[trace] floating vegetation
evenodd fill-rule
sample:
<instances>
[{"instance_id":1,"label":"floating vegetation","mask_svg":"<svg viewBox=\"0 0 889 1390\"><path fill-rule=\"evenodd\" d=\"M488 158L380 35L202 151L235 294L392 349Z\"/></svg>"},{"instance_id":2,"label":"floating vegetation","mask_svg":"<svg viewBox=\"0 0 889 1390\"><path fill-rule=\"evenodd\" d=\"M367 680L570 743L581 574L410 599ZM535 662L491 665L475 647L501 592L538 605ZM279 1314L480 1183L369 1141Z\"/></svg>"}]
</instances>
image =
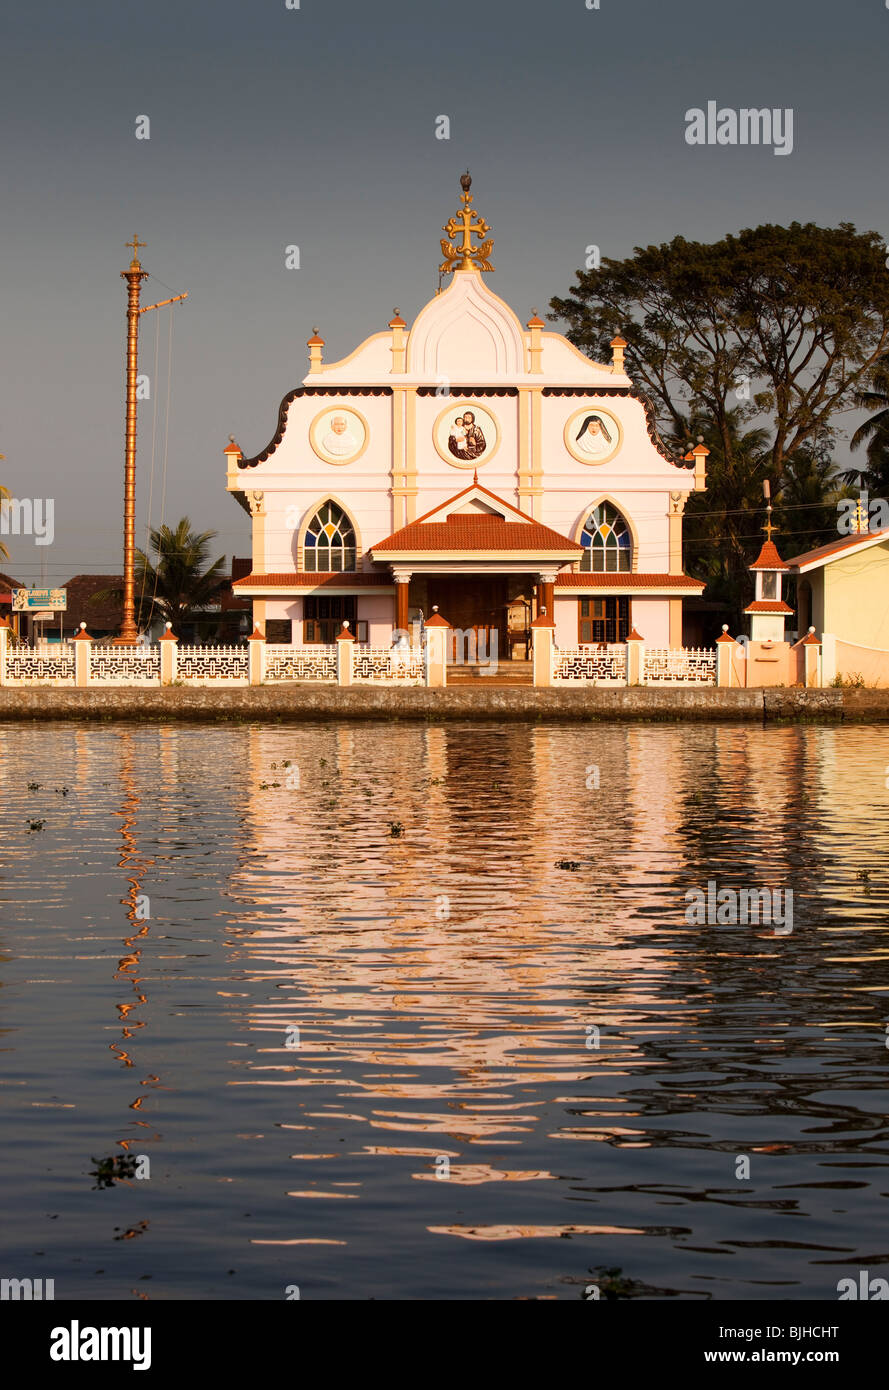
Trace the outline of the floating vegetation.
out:
<instances>
[{"instance_id":1,"label":"floating vegetation","mask_svg":"<svg viewBox=\"0 0 889 1390\"><path fill-rule=\"evenodd\" d=\"M97 1190L114 1186L117 1182L132 1180L135 1176L138 1163L137 1155L124 1154L122 1155L112 1155L106 1158L97 1159L92 1155L92 1162L96 1165L95 1169L89 1170L91 1175L98 1179L92 1190Z\"/></svg>"}]
</instances>

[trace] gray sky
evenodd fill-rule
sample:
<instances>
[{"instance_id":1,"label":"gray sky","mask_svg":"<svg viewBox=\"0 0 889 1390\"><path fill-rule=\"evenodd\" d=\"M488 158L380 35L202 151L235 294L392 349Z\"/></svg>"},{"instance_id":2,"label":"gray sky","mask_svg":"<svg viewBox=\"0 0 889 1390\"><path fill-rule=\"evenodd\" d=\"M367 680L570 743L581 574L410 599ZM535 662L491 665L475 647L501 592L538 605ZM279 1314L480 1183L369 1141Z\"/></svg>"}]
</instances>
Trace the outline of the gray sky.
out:
<instances>
[{"instance_id":1,"label":"gray sky","mask_svg":"<svg viewBox=\"0 0 889 1390\"><path fill-rule=\"evenodd\" d=\"M122 490L126 242L135 232L146 242L144 304L187 289L187 304L142 317L142 369L152 375L158 329L160 380L140 409L137 544L146 534L155 402L158 406L152 523L160 522L169 318L174 314L171 412L164 517L218 530L217 553L249 555L249 521L224 490L223 448L232 432L248 454L262 449L274 431L279 401L307 372L306 340L317 322L331 361L386 324L396 304L409 323L437 286L440 226L457 209L459 173L471 168L475 206L490 222L495 240L492 286L523 317L569 289L589 243L614 258L679 235L706 241L765 221L843 222L889 234L884 172L889 11L884 0L752 0L736 6L709 0L587 0L495 1L468 9L402 0L304 0L296 11L279 0L46 1L0 18L3 52L0 233L3 271L0 281L0 476L15 496L55 498L55 543L47 548L14 536L0 568L30 582L60 583L77 571L120 572ZM782 158L766 147L691 147L684 142L686 109L721 105L794 108L794 150ZM435 139L435 119L445 113L451 120L451 140ZM301 269L285 269L285 246L300 246ZM135 139L136 117L150 116L151 140Z\"/></svg>"}]
</instances>

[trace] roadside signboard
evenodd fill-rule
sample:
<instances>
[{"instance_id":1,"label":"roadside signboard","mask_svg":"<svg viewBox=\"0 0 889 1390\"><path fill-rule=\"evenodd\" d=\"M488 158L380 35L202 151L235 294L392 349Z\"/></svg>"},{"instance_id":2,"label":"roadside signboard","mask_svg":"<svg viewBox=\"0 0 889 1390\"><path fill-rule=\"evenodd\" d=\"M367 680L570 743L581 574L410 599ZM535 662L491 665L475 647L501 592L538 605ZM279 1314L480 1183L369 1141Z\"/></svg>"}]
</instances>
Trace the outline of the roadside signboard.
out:
<instances>
[{"instance_id":1,"label":"roadside signboard","mask_svg":"<svg viewBox=\"0 0 889 1390\"><path fill-rule=\"evenodd\" d=\"M56 612L64 612L67 607L67 594L65 589L35 588L17 588L12 590L12 609L17 612L26 612L34 616L43 617Z\"/></svg>"}]
</instances>

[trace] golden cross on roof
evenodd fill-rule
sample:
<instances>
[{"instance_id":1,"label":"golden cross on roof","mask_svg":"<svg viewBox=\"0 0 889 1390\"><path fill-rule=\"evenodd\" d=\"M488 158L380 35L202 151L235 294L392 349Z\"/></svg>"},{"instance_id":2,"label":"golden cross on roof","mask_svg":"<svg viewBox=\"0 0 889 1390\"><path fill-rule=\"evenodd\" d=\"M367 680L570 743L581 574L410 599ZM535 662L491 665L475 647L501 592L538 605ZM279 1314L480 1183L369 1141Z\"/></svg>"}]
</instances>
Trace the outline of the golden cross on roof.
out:
<instances>
[{"instance_id":1,"label":"golden cross on roof","mask_svg":"<svg viewBox=\"0 0 889 1390\"><path fill-rule=\"evenodd\" d=\"M136 234L134 234L133 241L125 243L128 247L132 245L133 251L133 263L138 263L138 248L147 246L148 243L140 242Z\"/></svg>"},{"instance_id":2,"label":"golden cross on roof","mask_svg":"<svg viewBox=\"0 0 889 1390\"><path fill-rule=\"evenodd\" d=\"M779 529L774 526L771 519L772 509L770 502L766 509L766 523L762 528L766 533L768 541L771 541L773 531L777 531Z\"/></svg>"},{"instance_id":3,"label":"golden cross on roof","mask_svg":"<svg viewBox=\"0 0 889 1390\"><path fill-rule=\"evenodd\" d=\"M468 171L461 178L462 193L461 200L463 207L442 228L449 240L442 239L440 245L445 259L439 267L440 273L477 268L483 271L490 271L494 268L488 259L493 246L493 237L473 247L472 236L486 237L491 228L482 216L473 221L476 215L470 206L473 200L469 192L471 178ZM450 244L459 235L463 237L459 244L455 246Z\"/></svg>"}]
</instances>

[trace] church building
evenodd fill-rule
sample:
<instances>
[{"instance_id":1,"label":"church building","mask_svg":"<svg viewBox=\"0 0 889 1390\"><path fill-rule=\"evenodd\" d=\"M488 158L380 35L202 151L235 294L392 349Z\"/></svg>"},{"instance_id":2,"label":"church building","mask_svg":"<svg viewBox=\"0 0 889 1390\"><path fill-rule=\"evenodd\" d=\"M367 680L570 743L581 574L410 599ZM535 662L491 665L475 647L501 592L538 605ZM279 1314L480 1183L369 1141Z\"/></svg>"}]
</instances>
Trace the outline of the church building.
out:
<instances>
[{"instance_id":1,"label":"church building","mask_svg":"<svg viewBox=\"0 0 889 1390\"><path fill-rule=\"evenodd\" d=\"M252 517L252 571L233 585L236 594L253 600L254 620L268 641L306 646L333 642L346 621L359 642L381 649L437 610L453 627L476 633L480 650L497 651L501 660L528 658L530 623L546 615L559 649L623 642L634 629L654 649L682 646L682 597L700 595L704 585L683 572L682 521L688 493L705 488L705 447L675 458L660 440L651 408L624 369L622 338L613 339L611 363L592 362L532 311L526 323L489 287L491 228L473 209L468 174L463 176L461 206L444 228L442 272L451 280L408 324L396 309L384 331L373 334L341 361L324 362L324 341L316 329L309 341L309 373L281 402L274 434L262 451L247 457L233 440L226 450L228 489Z\"/></svg>"}]
</instances>

